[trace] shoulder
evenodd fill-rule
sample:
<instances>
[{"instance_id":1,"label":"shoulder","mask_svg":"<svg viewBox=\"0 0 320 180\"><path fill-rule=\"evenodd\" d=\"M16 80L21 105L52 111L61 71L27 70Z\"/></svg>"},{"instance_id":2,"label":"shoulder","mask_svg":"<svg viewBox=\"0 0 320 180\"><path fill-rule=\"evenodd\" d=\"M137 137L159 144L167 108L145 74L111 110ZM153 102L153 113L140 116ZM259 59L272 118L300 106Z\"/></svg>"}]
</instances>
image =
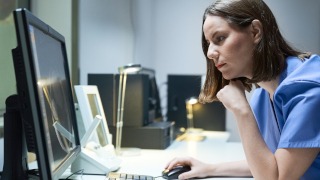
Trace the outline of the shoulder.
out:
<instances>
[{"instance_id":1,"label":"shoulder","mask_svg":"<svg viewBox=\"0 0 320 180\"><path fill-rule=\"evenodd\" d=\"M302 62L296 57L288 57L287 60L287 67L285 71L281 74L280 79L280 83L278 87L275 92L275 95L280 94L285 94L287 95L291 93L299 92L304 91L309 88L316 87L320 85L320 57L317 55L312 55L311 57Z\"/></svg>"},{"instance_id":2,"label":"shoulder","mask_svg":"<svg viewBox=\"0 0 320 180\"><path fill-rule=\"evenodd\" d=\"M289 57L286 59L287 67L280 77L280 81L281 81L279 86L283 86L289 84L293 82L302 81L313 81L320 82L320 57L317 55L313 55L309 57L311 58L306 59L303 61L300 60L296 57Z\"/></svg>"}]
</instances>

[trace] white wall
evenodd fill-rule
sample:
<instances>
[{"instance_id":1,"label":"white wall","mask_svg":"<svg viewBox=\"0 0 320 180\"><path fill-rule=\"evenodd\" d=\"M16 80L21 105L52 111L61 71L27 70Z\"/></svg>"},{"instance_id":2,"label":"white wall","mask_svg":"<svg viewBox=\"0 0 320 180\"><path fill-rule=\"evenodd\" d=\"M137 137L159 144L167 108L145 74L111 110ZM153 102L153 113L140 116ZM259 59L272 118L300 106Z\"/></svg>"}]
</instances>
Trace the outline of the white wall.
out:
<instances>
[{"instance_id":1,"label":"white wall","mask_svg":"<svg viewBox=\"0 0 320 180\"><path fill-rule=\"evenodd\" d=\"M155 26L156 22L154 20L154 15L155 16L154 12L156 8L154 1L139 0L135 0L132 4L132 15L131 17L133 26L134 40L133 63L139 63L148 68L153 68L155 61L153 57L154 48L151 46L154 42L155 30Z\"/></svg>"},{"instance_id":2,"label":"white wall","mask_svg":"<svg viewBox=\"0 0 320 180\"><path fill-rule=\"evenodd\" d=\"M320 54L320 0L309 0L305 1L295 0L267 0L266 2L267 4L273 12L279 25L280 31L283 35L293 46L298 48L303 51L308 51L316 54Z\"/></svg>"},{"instance_id":3,"label":"white wall","mask_svg":"<svg viewBox=\"0 0 320 180\"><path fill-rule=\"evenodd\" d=\"M120 0L90 0L92 1L81 0L79 3L79 56L80 78L80 84L87 84L87 73L118 73L118 67L133 62L134 37L133 33L131 17L131 3L134 1Z\"/></svg>"},{"instance_id":4,"label":"white wall","mask_svg":"<svg viewBox=\"0 0 320 180\"><path fill-rule=\"evenodd\" d=\"M106 0L82 1L80 3L79 17L80 69L81 74L80 79L81 84L87 84L87 73L113 73L117 72L117 67L129 63L140 63L145 67L154 68L156 72L158 84L166 83L168 74L205 74L206 70L206 64L201 45L201 36L202 16L206 7L214 1L210 0L153 0L149 1L141 0L130 1L122 0ZM310 51L314 53L320 54L320 39L319 35L320 29L320 1L316 0L301 1L297 0L266 0L266 2L274 13L279 24L281 31L286 39L300 49ZM232 113L227 112L227 130L231 132L231 141L240 141L235 119ZM166 96L166 90L165 86L161 86L160 92L162 97ZM162 106L166 106L165 97L162 101Z\"/></svg>"}]
</instances>

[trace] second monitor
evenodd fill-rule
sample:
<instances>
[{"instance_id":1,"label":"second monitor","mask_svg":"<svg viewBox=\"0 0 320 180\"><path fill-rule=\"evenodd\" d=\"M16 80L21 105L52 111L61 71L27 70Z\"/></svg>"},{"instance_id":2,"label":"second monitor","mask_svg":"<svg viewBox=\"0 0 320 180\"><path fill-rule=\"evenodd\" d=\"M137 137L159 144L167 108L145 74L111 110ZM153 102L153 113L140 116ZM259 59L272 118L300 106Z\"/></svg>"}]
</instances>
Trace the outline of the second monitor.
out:
<instances>
[{"instance_id":1,"label":"second monitor","mask_svg":"<svg viewBox=\"0 0 320 180\"><path fill-rule=\"evenodd\" d=\"M123 120L124 126L136 127L140 127L145 126L156 121L161 121L162 119L159 94L154 75L154 71L147 69L142 69L142 74L128 74L127 78L126 91L124 106L124 111ZM115 126L116 122L118 97L119 75L117 74L88 74L88 85L96 85L98 88L100 93L102 105L103 105L106 115L108 126Z\"/></svg>"},{"instance_id":2,"label":"second monitor","mask_svg":"<svg viewBox=\"0 0 320 180\"><path fill-rule=\"evenodd\" d=\"M175 121L175 132L174 137L184 133L184 131L187 127L187 120L186 99L193 97L198 97L200 93L201 89L201 75L168 75L168 100L167 115L168 121ZM205 130L214 131L225 131L226 117L226 110L221 102L215 101L211 103L201 104L202 103L193 104L193 120L195 128L201 128Z\"/></svg>"}]
</instances>

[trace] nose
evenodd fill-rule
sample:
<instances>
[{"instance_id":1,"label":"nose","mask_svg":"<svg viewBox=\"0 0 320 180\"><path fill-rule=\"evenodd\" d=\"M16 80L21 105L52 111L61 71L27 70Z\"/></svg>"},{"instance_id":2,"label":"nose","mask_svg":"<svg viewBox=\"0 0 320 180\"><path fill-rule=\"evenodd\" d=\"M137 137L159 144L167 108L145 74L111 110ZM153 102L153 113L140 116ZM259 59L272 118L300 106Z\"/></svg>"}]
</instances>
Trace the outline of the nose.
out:
<instances>
[{"instance_id":1,"label":"nose","mask_svg":"<svg viewBox=\"0 0 320 180\"><path fill-rule=\"evenodd\" d=\"M219 54L216 48L214 48L214 46L210 44L208 48L207 55L208 58L213 60L216 61L217 61L217 60L219 56Z\"/></svg>"}]
</instances>

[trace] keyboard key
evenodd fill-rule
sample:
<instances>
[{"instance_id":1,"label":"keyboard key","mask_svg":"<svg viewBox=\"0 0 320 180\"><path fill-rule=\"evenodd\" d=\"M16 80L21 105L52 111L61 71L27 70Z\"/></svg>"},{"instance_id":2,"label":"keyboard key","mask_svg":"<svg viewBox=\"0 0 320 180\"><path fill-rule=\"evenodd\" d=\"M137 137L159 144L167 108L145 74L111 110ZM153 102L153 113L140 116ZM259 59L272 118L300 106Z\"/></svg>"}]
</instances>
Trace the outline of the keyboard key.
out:
<instances>
[{"instance_id":1,"label":"keyboard key","mask_svg":"<svg viewBox=\"0 0 320 180\"><path fill-rule=\"evenodd\" d=\"M110 172L108 175L108 180L153 180L155 179L151 176L142 175L132 174L120 173Z\"/></svg>"},{"instance_id":2,"label":"keyboard key","mask_svg":"<svg viewBox=\"0 0 320 180\"><path fill-rule=\"evenodd\" d=\"M131 174L127 174L127 179L133 179L133 176L135 176Z\"/></svg>"},{"instance_id":3,"label":"keyboard key","mask_svg":"<svg viewBox=\"0 0 320 180\"><path fill-rule=\"evenodd\" d=\"M120 174L118 173L112 172L111 171L108 175L109 180L111 178L117 178L115 179L120 178Z\"/></svg>"}]
</instances>

